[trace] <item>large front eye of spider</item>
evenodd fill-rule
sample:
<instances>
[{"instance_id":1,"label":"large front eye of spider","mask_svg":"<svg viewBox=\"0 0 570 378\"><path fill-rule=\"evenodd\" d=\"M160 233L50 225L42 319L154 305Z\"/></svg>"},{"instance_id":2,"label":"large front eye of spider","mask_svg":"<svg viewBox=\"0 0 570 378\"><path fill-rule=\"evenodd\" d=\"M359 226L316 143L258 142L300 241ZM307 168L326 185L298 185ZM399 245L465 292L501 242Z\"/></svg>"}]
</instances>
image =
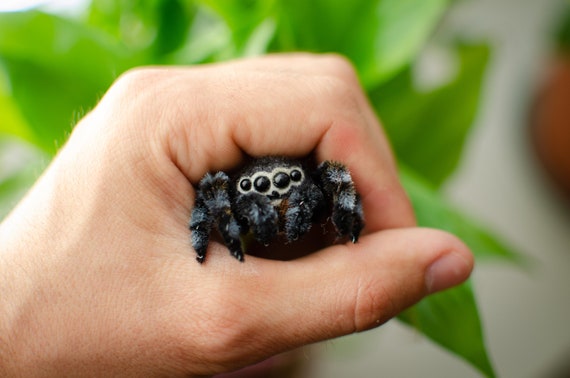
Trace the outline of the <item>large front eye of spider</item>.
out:
<instances>
[{"instance_id":1,"label":"large front eye of spider","mask_svg":"<svg viewBox=\"0 0 570 378\"><path fill-rule=\"evenodd\" d=\"M283 172L279 172L274 176L273 180L273 184L279 189L284 189L288 187L290 183L291 179L289 175L287 173Z\"/></svg>"},{"instance_id":2,"label":"large front eye of spider","mask_svg":"<svg viewBox=\"0 0 570 378\"><path fill-rule=\"evenodd\" d=\"M265 176L260 176L255 179L254 184L253 184L256 191L260 193L264 193L268 191L271 185L271 182L269 178Z\"/></svg>"}]
</instances>

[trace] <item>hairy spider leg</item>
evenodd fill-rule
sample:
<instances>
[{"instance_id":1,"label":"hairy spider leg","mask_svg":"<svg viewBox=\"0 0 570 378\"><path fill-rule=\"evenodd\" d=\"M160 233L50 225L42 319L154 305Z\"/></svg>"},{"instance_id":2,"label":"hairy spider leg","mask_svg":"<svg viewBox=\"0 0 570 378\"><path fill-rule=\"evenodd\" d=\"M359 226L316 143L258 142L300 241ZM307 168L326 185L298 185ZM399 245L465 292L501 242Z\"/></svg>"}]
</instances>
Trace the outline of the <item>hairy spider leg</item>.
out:
<instances>
[{"instance_id":1,"label":"hairy spider leg","mask_svg":"<svg viewBox=\"0 0 570 378\"><path fill-rule=\"evenodd\" d=\"M189 227L191 231L191 239L192 245L197 254L196 260L200 263L204 261L206 254L213 223L218 224L218 230L230 252L237 260L242 261L244 260L240 237L240 228L232 212L229 189L230 181L229 177L223 172L219 172L214 175L206 174L199 183L195 205L191 215Z\"/></svg>"},{"instance_id":2,"label":"hairy spider leg","mask_svg":"<svg viewBox=\"0 0 570 378\"><path fill-rule=\"evenodd\" d=\"M330 161L325 161L317 168L316 178L327 199L331 203L332 209L332 221L336 229L339 236L349 236L352 242L356 243L364 226L364 219L362 205L360 197L356 191L351 175L347 168L341 163Z\"/></svg>"},{"instance_id":3,"label":"hairy spider leg","mask_svg":"<svg viewBox=\"0 0 570 378\"><path fill-rule=\"evenodd\" d=\"M256 240L267 246L271 240L275 237L278 231L278 213L268 197L254 194L247 194L237 197L235 210L245 229L250 229Z\"/></svg>"},{"instance_id":4,"label":"hairy spider leg","mask_svg":"<svg viewBox=\"0 0 570 378\"><path fill-rule=\"evenodd\" d=\"M309 179L306 182L297 188L294 188L288 199L287 209L284 216L285 220L284 225L284 231L287 241L291 242L296 240L308 232L312 226L315 216L316 210L322 208L324 201L324 197L322 191L313 183Z\"/></svg>"},{"instance_id":5,"label":"hairy spider leg","mask_svg":"<svg viewBox=\"0 0 570 378\"><path fill-rule=\"evenodd\" d=\"M196 259L200 264L204 261L209 241L209 238L212 226L212 220L208 209L199 195L196 200L194 208L192 212L189 227L191 231L191 243L197 255Z\"/></svg>"}]
</instances>

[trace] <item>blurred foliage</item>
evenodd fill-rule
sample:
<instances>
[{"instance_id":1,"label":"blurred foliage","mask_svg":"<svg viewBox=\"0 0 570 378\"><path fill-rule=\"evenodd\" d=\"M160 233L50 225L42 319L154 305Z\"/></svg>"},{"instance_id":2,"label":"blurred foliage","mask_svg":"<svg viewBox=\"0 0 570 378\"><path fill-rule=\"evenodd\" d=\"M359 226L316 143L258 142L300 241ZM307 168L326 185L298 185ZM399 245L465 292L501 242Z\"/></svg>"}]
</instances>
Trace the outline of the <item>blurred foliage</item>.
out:
<instances>
[{"instance_id":1,"label":"blurred foliage","mask_svg":"<svg viewBox=\"0 0 570 378\"><path fill-rule=\"evenodd\" d=\"M374 89L369 93L381 117L396 153L400 157L400 161L421 174L434 185L440 186L455 169L459 161L465 140L477 112L482 79L489 55L489 48L484 45L455 45L455 51L459 70L451 81L429 92L420 92L415 88L412 69L408 66L385 84Z\"/></svg>"},{"instance_id":2,"label":"blurred foliage","mask_svg":"<svg viewBox=\"0 0 570 378\"><path fill-rule=\"evenodd\" d=\"M352 61L394 147L401 169L401 178L412 200L420 225L450 230L467 242L479 259L493 257L515 262L519 258L494 235L446 202L439 189L455 170L461 157L463 146L477 113L486 66L490 53L487 45L450 42L446 47L455 58L456 72L443 84L429 90L419 90L415 74L418 56L451 4L446 0L235 0L149 0L93 0L85 12L77 17L67 18L34 10L24 12L0 14L0 140L15 137L41 151L38 156L52 156L63 143L77 120L94 105L119 74L132 67L151 64L200 64L271 52L292 51L335 52L345 55ZM469 282L455 289L429 297L399 317L439 344L465 359L487 376L495 376L485 349L482 330L472 287ZM0 205L15 192L30 185L35 176L23 171L0 172Z\"/></svg>"},{"instance_id":3,"label":"blurred foliage","mask_svg":"<svg viewBox=\"0 0 570 378\"><path fill-rule=\"evenodd\" d=\"M485 348L482 338L479 336L482 332L472 287L468 283L433 295L411 308L403 312L399 317L402 321L415 327L429 337L437 339L440 344L451 349L476 366L487 375L492 375L493 369L489 360L481 358L480 351ZM456 329L461 329L461 332L449 332L449 328ZM453 313L449 312L450 305L456 309ZM470 327L465 327L465 324L470 324Z\"/></svg>"},{"instance_id":4,"label":"blurred foliage","mask_svg":"<svg viewBox=\"0 0 570 378\"><path fill-rule=\"evenodd\" d=\"M554 31L554 38L558 47L562 53L568 54L570 50L570 1L567 1L564 7L559 15L559 19Z\"/></svg>"}]
</instances>

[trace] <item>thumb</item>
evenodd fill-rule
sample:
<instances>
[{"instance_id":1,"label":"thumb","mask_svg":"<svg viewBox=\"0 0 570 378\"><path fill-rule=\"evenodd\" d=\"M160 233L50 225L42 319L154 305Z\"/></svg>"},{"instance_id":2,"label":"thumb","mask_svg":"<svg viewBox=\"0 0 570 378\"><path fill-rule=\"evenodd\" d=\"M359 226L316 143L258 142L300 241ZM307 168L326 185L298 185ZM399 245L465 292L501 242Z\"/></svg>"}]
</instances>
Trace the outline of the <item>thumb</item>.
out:
<instances>
[{"instance_id":1,"label":"thumb","mask_svg":"<svg viewBox=\"0 0 570 378\"><path fill-rule=\"evenodd\" d=\"M336 245L301 259L282 264L274 271L273 301L266 299L267 312L273 313L272 326L285 331L280 336L291 347L368 329L380 325L429 294L459 284L468 278L473 268L473 258L467 247L455 237L442 231L417 228L409 228L383 231L363 236L357 244ZM281 305L275 304L278 299Z\"/></svg>"}]
</instances>

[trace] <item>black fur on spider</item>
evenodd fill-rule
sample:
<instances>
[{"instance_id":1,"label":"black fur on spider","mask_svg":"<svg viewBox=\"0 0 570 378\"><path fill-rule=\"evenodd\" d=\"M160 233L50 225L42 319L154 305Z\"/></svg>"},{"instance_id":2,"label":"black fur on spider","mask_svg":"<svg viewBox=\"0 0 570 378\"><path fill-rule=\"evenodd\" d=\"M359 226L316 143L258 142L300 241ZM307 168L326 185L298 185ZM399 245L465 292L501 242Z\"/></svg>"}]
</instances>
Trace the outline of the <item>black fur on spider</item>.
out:
<instances>
[{"instance_id":1,"label":"black fur on spider","mask_svg":"<svg viewBox=\"0 0 570 378\"><path fill-rule=\"evenodd\" d=\"M270 156L253 160L231 177L222 171L214 174L207 173L201 180L196 191L196 198L189 225L191 232L191 243L197 254L196 260L201 264L205 259L211 231L216 226L228 250L239 261L244 261L244 254L242 249L241 236L251 233L256 240L267 246L277 235L282 235L289 242L295 241L309 231L313 223L329 216L339 237L349 237L355 244L364 226L362 204L348 169L340 163L331 161L324 161L315 169L308 169L304 161L281 157Z\"/></svg>"}]
</instances>

